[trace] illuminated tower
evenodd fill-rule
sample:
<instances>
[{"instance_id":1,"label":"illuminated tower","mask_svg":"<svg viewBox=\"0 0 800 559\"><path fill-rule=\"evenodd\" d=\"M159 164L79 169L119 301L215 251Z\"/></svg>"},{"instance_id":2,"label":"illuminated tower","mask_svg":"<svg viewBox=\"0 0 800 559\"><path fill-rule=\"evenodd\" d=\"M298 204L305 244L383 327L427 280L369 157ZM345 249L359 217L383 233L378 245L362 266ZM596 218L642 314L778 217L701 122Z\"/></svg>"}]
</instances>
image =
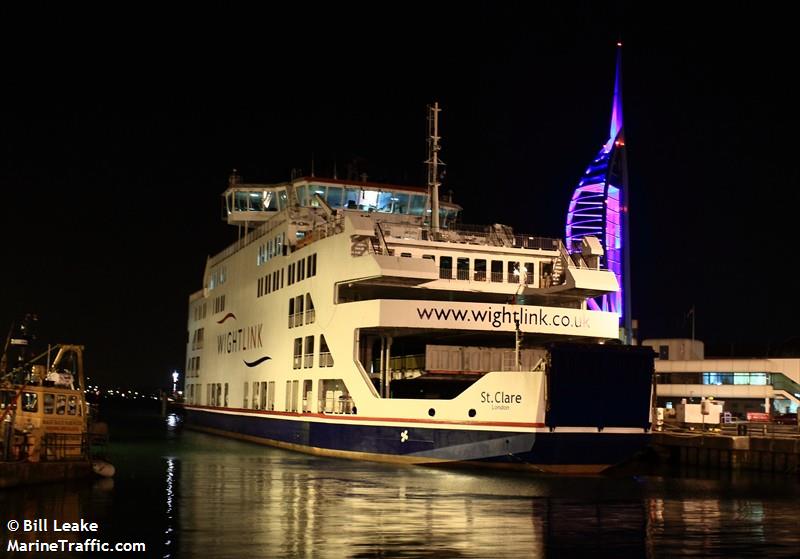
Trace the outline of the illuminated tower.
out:
<instances>
[{"instance_id":1,"label":"illuminated tower","mask_svg":"<svg viewBox=\"0 0 800 559\"><path fill-rule=\"evenodd\" d=\"M620 288L619 292L602 296L588 301L591 308L619 313L624 342L632 343L630 288L628 202L628 187L622 107L621 44L617 42L616 73L609 138L585 172L573 194L568 210L566 226L566 239L568 250L572 252L579 250L582 237L595 236L600 240L605 251L606 267L616 275Z\"/></svg>"}]
</instances>

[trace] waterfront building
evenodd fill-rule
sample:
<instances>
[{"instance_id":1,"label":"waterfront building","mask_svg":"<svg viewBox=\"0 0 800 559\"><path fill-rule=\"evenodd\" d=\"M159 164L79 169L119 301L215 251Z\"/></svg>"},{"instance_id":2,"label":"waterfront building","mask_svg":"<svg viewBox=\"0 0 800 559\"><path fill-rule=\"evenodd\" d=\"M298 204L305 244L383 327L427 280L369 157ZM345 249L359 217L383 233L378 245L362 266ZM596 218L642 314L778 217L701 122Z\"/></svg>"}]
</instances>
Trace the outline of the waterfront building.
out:
<instances>
[{"instance_id":1,"label":"waterfront building","mask_svg":"<svg viewBox=\"0 0 800 559\"><path fill-rule=\"evenodd\" d=\"M705 358L703 341L687 339L647 339L642 344L652 348L658 354L655 364L657 384L657 399L659 407L672 407L685 398L689 403L698 402L703 398L711 398L725 401L724 409L736 417L747 418L747 413L758 412L774 415L784 413L796 413L800 402L800 358Z\"/></svg>"}]
</instances>

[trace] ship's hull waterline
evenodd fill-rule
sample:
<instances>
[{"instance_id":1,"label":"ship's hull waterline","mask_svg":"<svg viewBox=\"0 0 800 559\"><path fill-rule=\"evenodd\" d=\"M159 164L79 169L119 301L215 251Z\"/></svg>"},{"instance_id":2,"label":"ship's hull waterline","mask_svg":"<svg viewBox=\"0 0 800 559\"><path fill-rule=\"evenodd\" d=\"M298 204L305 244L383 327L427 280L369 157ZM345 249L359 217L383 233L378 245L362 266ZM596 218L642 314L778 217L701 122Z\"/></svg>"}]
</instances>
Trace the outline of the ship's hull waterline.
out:
<instances>
[{"instance_id":1,"label":"ship's hull waterline","mask_svg":"<svg viewBox=\"0 0 800 559\"><path fill-rule=\"evenodd\" d=\"M380 418L365 418L360 422L310 414L289 414L248 410L225 410L190 407L186 409L188 427L221 436L327 457L415 465L456 467L464 465L563 474L597 474L628 459L647 447L650 436L637 429L607 429L601 432L594 428L558 428L552 431L544 425L533 425L525 430L503 430L502 426L481 425L479 430L469 425L440 427L418 425L414 421Z\"/></svg>"}]
</instances>

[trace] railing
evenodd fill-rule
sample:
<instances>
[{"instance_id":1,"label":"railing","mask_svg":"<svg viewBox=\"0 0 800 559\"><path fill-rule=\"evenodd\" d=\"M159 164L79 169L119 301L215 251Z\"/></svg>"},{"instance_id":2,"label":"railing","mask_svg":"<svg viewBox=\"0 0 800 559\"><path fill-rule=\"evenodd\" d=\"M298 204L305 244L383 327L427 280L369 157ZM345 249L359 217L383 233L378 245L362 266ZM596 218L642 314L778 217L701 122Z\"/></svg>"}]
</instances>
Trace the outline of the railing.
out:
<instances>
[{"instance_id":1,"label":"railing","mask_svg":"<svg viewBox=\"0 0 800 559\"><path fill-rule=\"evenodd\" d=\"M46 433L42 439L41 456L41 461L58 461L83 460L88 457L88 439L86 434Z\"/></svg>"},{"instance_id":2,"label":"railing","mask_svg":"<svg viewBox=\"0 0 800 559\"><path fill-rule=\"evenodd\" d=\"M314 354L312 353L308 353L303 355L303 364L304 368L312 368L313 366L313 362Z\"/></svg>"},{"instance_id":3,"label":"railing","mask_svg":"<svg viewBox=\"0 0 800 559\"><path fill-rule=\"evenodd\" d=\"M305 323L308 324L315 322L315 309L310 309L306 311L305 318Z\"/></svg>"},{"instance_id":4,"label":"railing","mask_svg":"<svg viewBox=\"0 0 800 559\"><path fill-rule=\"evenodd\" d=\"M356 412L352 397L348 395L342 395L337 398L331 397L327 397L320 401L321 407L324 413L345 414L353 414Z\"/></svg>"},{"instance_id":5,"label":"railing","mask_svg":"<svg viewBox=\"0 0 800 559\"><path fill-rule=\"evenodd\" d=\"M296 354L293 358L293 369L298 369L302 368L302 356Z\"/></svg>"},{"instance_id":6,"label":"railing","mask_svg":"<svg viewBox=\"0 0 800 559\"><path fill-rule=\"evenodd\" d=\"M286 216L284 213L272 217L248 233L243 237L208 259L208 268L213 267L234 254L254 241L260 238L279 226L286 222Z\"/></svg>"},{"instance_id":7,"label":"railing","mask_svg":"<svg viewBox=\"0 0 800 559\"><path fill-rule=\"evenodd\" d=\"M248 233L241 239L230 245L217 254L208 259L208 266L213 267L287 221L287 214L283 212L271 218ZM306 245L318 240L343 232L343 215L336 218L314 228L306 234L307 239L300 246Z\"/></svg>"},{"instance_id":8,"label":"railing","mask_svg":"<svg viewBox=\"0 0 800 559\"><path fill-rule=\"evenodd\" d=\"M303 320L304 312L300 312L289 315L288 320L288 327L291 328L301 326L303 325Z\"/></svg>"},{"instance_id":9,"label":"railing","mask_svg":"<svg viewBox=\"0 0 800 559\"><path fill-rule=\"evenodd\" d=\"M416 239L443 242L497 246L507 246L511 248L522 248L534 250L546 250L553 251L557 250L561 242L559 239L521 234L510 233L510 228L495 229L491 226L479 225L459 224L453 227L434 230L421 224L417 221L403 221L383 222L383 233L386 238L407 238L411 232L417 233ZM399 231L398 235L393 235L393 231Z\"/></svg>"},{"instance_id":10,"label":"railing","mask_svg":"<svg viewBox=\"0 0 800 559\"><path fill-rule=\"evenodd\" d=\"M320 352L319 357L319 367L323 368L326 367L333 367L334 363L332 355L330 352Z\"/></svg>"}]
</instances>

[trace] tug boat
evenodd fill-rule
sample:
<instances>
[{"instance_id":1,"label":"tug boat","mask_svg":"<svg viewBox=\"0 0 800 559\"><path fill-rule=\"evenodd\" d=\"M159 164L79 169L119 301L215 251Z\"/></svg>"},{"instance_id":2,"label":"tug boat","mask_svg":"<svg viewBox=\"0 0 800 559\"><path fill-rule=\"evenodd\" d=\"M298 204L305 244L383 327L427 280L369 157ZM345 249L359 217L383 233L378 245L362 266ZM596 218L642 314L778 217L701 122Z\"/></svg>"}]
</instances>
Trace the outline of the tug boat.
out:
<instances>
[{"instance_id":1,"label":"tug boat","mask_svg":"<svg viewBox=\"0 0 800 559\"><path fill-rule=\"evenodd\" d=\"M438 195L438 106L430 107L429 186L418 187L305 176L277 184L247 183L234 171L223 194L225 220L238 230L237 241L206 261L202 289L190 294L185 395L186 426L208 432L324 456L428 465L466 464L562 473L596 473L628 459L648 444L652 413L653 352L649 349L620 344L619 313L591 309L586 301L619 290L616 275L605 266L603 249L596 237L584 237L578 250L568 251L562 240L517 233L506 225L467 226L460 223L461 206Z\"/></svg>"}]
</instances>

